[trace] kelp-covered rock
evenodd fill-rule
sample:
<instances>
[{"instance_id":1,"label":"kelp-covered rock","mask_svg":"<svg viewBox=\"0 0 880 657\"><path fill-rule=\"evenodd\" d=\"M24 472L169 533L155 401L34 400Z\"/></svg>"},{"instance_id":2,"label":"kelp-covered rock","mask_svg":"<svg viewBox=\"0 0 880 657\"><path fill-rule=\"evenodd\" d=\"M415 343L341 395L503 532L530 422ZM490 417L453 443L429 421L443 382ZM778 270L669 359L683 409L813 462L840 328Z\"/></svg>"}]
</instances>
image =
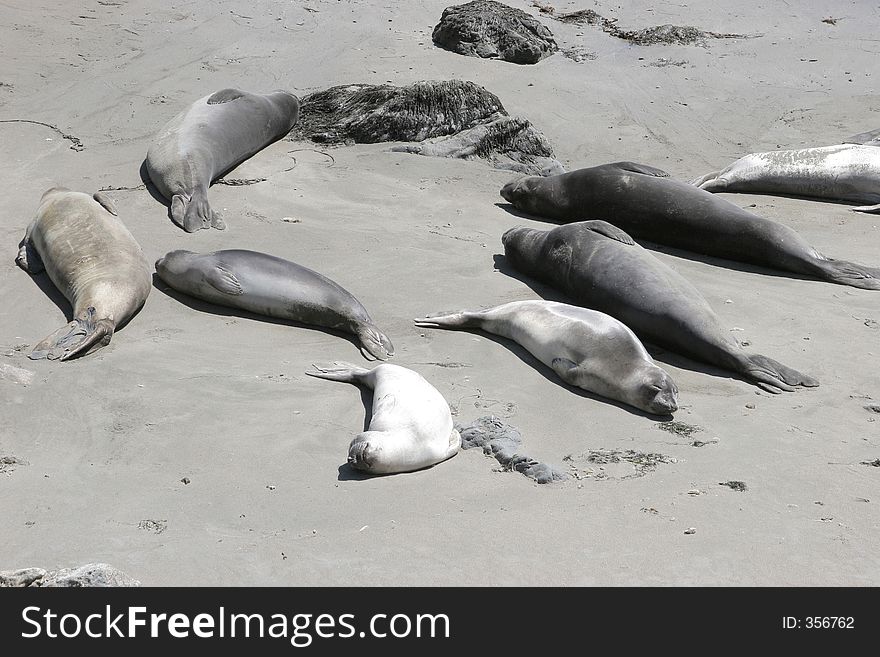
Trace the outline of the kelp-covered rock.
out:
<instances>
[{"instance_id":1,"label":"kelp-covered rock","mask_svg":"<svg viewBox=\"0 0 880 657\"><path fill-rule=\"evenodd\" d=\"M119 570L105 563L93 563L75 568L68 568L50 571L40 568L29 568L12 571L0 571L0 587L138 587L141 583Z\"/></svg>"},{"instance_id":2,"label":"kelp-covered rock","mask_svg":"<svg viewBox=\"0 0 880 657\"><path fill-rule=\"evenodd\" d=\"M546 138L525 118L505 116L486 124L482 124L453 135L424 141L418 144L395 146L392 150L431 156L466 159L482 158L490 161L495 168L510 170L532 175L556 175L565 171L561 163L554 158L553 150Z\"/></svg>"},{"instance_id":3,"label":"kelp-covered rock","mask_svg":"<svg viewBox=\"0 0 880 657\"><path fill-rule=\"evenodd\" d=\"M422 81L406 86L353 84L338 86L306 96L302 99L300 119L288 138L326 143L374 143L390 141L419 142L395 147L391 150L434 156L467 159L482 158L490 161L495 167L537 175L548 175L564 172L547 139L524 118L509 116L498 97L472 81L449 80L445 81Z\"/></svg>"},{"instance_id":4,"label":"kelp-covered rock","mask_svg":"<svg viewBox=\"0 0 880 657\"><path fill-rule=\"evenodd\" d=\"M518 64L534 64L557 51L558 47L549 29L527 13L492 0L476 0L466 4L448 7L444 11L432 34L434 43L443 48L463 55L499 59Z\"/></svg>"},{"instance_id":5,"label":"kelp-covered rock","mask_svg":"<svg viewBox=\"0 0 880 657\"><path fill-rule=\"evenodd\" d=\"M446 81L422 81L406 86L354 84L337 86L305 96L302 100L299 121L290 134L291 138L309 140L322 143L375 143L389 141L418 141L453 134L506 113L500 100L484 88L470 81L450 80Z\"/></svg>"}]
</instances>

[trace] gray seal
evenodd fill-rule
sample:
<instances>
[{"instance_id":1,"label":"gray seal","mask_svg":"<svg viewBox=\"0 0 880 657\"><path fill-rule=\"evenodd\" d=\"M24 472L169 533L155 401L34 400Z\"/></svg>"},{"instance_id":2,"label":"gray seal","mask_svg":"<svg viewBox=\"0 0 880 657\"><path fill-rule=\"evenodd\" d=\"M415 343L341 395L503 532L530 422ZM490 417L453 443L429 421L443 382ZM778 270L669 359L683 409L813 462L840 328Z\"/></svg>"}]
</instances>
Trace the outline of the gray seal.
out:
<instances>
[{"instance_id":1,"label":"gray seal","mask_svg":"<svg viewBox=\"0 0 880 657\"><path fill-rule=\"evenodd\" d=\"M590 309L546 300L514 301L482 311L463 311L453 314L433 316L415 320L416 326L428 328L477 328L514 340L541 362L552 369L566 383L654 414L667 415L677 410L677 388L669 374L655 364L635 334L625 325L607 314Z\"/></svg>"},{"instance_id":2,"label":"gray seal","mask_svg":"<svg viewBox=\"0 0 880 657\"><path fill-rule=\"evenodd\" d=\"M55 186L43 194L35 219L29 226L21 243L16 262L22 268L32 274L45 270L51 280L72 305L73 318L70 323L51 334L35 346L29 357L65 360L107 345L116 329L125 324L143 305L151 289L149 264L135 239L119 219L112 201L98 192L94 196Z\"/></svg>"},{"instance_id":3,"label":"gray seal","mask_svg":"<svg viewBox=\"0 0 880 657\"><path fill-rule=\"evenodd\" d=\"M861 212L880 213L880 149L873 145L848 143L820 147L752 153L741 157L722 170L707 174L693 181L693 185L710 192L741 192L792 195L865 204L849 209ZM870 132L852 138L869 140Z\"/></svg>"},{"instance_id":4,"label":"gray seal","mask_svg":"<svg viewBox=\"0 0 880 657\"><path fill-rule=\"evenodd\" d=\"M579 304L604 312L621 321L643 339L694 359L740 374L770 392L792 391L799 386L818 386L818 381L763 355L746 353L722 328L716 315L706 300L689 282L633 241L625 232L604 221L586 221L564 225L545 232L516 226L502 236L506 258L515 269L563 292Z\"/></svg>"},{"instance_id":5,"label":"gray seal","mask_svg":"<svg viewBox=\"0 0 880 657\"><path fill-rule=\"evenodd\" d=\"M169 121L161 130L149 148L145 162L146 172L161 194L171 202L170 212L172 220L188 232L210 227L224 229L225 225L220 215L211 209L206 195L211 182L289 132L299 117L299 100L291 93L278 91L263 95L232 89L225 89L200 99Z\"/></svg>"},{"instance_id":6,"label":"gray seal","mask_svg":"<svg viewBox=\"0 0 880 657\"><path fill-rule=\"evenodd\" d=\"M551 177L527 177L512 181L502 188L501 195L518 209L539 216L565 222L592 219L607 221L636 238L721 258L804 275L839 284L880 291L880 269L826 257L811 246L795 231L784 225L751 213L720 197L687 183L671 179L666 172L649 166L630 162L619 162L582 169Z\"/></svg>"},{"instance_id":7,"label":"gray seal","mask_svg":"<svg viewBox=\"0 0 880 657\"><path fill-rule=\"evenodd\" d=\"M259 314L347 332L358 337L364 357L385 360L394 354L392 342L376 326L363 306L352 294L330 279L310 269L275 256L249 250L223 250L205 254L176 249L155 262L156 270L162 280L176 290L211 303L242 309Z\"/></svg>"},{"instance_id":8,"label":"gray seal","mask_svg":"<svg viewBox=\"0 0 880 657\"><path fill-rule=\"evenodd\" d=\"M446 460L457 454L461 445L460 433L455 429L448 404L441 394L417 372L400 366L383 363L370 370L342 362L327 366L314 365L316 370L305 373L320 378L357 384L373 390L372 409L368 430L357 435L350 444L348 462L352 467L373 474L390 474L422 469Z\"/></svg>"}]
</instances>

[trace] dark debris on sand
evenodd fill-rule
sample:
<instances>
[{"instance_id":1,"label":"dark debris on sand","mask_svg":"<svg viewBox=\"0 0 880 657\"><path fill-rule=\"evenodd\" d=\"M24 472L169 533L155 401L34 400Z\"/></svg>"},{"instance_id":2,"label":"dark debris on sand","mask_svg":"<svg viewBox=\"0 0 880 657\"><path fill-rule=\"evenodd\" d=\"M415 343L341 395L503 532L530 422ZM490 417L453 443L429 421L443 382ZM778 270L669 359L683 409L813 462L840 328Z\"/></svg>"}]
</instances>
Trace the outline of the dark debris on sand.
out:
<instances>
[{"instance_id":1,"label":"dark debris on sand","mask_svg":"<svg viewBox=\"0 0 880 657\"><path fill-rule=\"evenodd\" d=\"M494 457L505 471L517 471L541 484L564 480L569 477L563 472L551 466L537 461L519 453L522 442L521 434L517 429L492 416L485 416L473 421L469 426L455 425L461 436L462 450L480 447L484 454Z\"/></svg>"},{"instance_id":2,"label":"dark debris on sand","mask_svg":"<svg viewBox=\"0 0 880 657\"><path fill-rule=\"evenodd\" d=\"M731 480L724 482L719 482L719 485L727 487L735 491L740 492L744 492L748 490L748 487L745 482L737 480Z\"/></svg>"}]
</instances>

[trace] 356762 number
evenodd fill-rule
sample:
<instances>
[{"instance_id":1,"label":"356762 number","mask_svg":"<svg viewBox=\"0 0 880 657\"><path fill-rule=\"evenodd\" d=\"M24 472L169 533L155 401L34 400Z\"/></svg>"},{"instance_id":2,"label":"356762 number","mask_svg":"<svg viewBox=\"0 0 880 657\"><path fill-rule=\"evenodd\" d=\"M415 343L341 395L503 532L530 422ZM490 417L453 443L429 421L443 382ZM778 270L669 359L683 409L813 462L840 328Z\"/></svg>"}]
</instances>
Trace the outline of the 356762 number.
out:
<instances>
[{"instance_id":1,"label":"356762 number","mask_svg":"<svg viewBox=\"0 0 880 657\"><path fill-rule=\"evenodd\" d=\"M854 617L820 617L805 617L803 627L807 629L827 629L838 628L849 629L854 628Z\"/></svg>"}]
</instances>

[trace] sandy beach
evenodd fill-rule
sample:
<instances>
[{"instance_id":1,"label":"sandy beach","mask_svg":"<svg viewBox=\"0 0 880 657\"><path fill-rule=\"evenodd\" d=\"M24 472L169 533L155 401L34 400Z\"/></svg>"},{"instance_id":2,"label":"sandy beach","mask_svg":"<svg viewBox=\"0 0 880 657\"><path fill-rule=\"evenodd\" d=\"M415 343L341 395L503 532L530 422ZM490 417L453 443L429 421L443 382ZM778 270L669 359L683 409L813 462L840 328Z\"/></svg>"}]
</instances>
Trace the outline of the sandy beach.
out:
<instances>
[{"instance_id":1,"label":"sandy beach","mask_svg":"<svg viewBox=\"0 0 880 657\"><path fill-rule=\"evenodd\" d=\"M498 193L516 174L473 161L390 152L391 143L333 146L281 139L238 167L229 178L266 180L253 185L212 185L209 196L229 227L188 234L170 221L167 209L144 188L139 170L152 138L168 120L198 98L229 86L261 93L283 88L301 97L338 84L470 79L498 96L511 115L526 117L547 138L568 170L627 159L657 167L688 181L750 152L833 144L880 125L878 7L861 1L793 2L548 2L559 13L591 8L631 29L671 23L748 37L710 39L703 45L633 45L592 26L564 24L526 1L508 0L549 27L562 50L532 66L467 57L435 47L430 36L449 0L415 2L236 0L176 2L7 0L0 5L0 185L3 189L0 338L0 570L107 562L148 586L323 586L880 585L880 466L880 294L650 245L653 253L696 286L737 341L819 379L821 387L773 396L734 375L649 346L649 351L679 385L676 425L563 385L516 344L484 333L415 328L414 317L560 295L512 274L504 262L501 234L516 224L549 230L554 224L518 216ZM175 292L157 278L143 309L101 350L71 362L30 361L29 348L68 320L70 307L44 274L32 277L16 266L14 255L44 191L55 184L90 193L104 188L151 263L170 250L254 249L291 260L332 278L358 298L397 347L393 362L419 372L441 392L461 425L492 414L520 430L527 455L569 473L567 481L540 485L473 449L427 470L384 477L359 476L345 464L349 441L363 429L370 397L354 386L308 378L310 365L342 360L369 366L349 337L213 306ZM762 195L723 194L730 201L795 229L822 253L880 267L880 216L850 212L847 204Z\"/></svg>"}]
</instances>

